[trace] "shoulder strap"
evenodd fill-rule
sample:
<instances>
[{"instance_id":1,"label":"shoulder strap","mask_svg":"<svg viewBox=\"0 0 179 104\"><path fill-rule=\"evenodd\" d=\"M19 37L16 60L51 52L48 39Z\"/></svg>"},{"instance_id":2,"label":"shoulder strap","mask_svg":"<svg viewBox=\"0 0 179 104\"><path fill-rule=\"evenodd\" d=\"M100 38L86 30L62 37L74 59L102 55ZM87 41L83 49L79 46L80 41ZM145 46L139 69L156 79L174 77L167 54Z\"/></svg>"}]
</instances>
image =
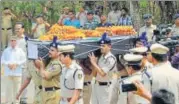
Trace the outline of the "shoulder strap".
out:
<instances>
[{"instance_id":1,"label":"shoulder strap","mask_svg":"<svg viewBox=\"0 0 179 104\"><path fill-rule=\"evenodd\" d=\"M151 87L152 85L152 81L151 76L145 69L144 73L148 78L150 82Z\"/></svg>"},{"instance_id":2,"label":"shoulder strap","mask_svg":"<svg viewBox=\"0 0 179 104\"><path fill-rule=\"evenodd\" d=\"M110 68L110 72L115 66L117 62L116 63L116 58L113 56L109 56L108 58L107 56L106 62L109 58L113 58L115 61L115 62L111 69Z\"/></svg>"},{"instance_id":3,"label":"shoulder strap","mask_svg":"<svg viewBox=\"0 0 179 104\"><path fill-rule=\"evenodd\" d=\"M76 69L74 72L73 77L74 81L75 79L76 72L80 69Z\"/></svg>"}]
</instances>

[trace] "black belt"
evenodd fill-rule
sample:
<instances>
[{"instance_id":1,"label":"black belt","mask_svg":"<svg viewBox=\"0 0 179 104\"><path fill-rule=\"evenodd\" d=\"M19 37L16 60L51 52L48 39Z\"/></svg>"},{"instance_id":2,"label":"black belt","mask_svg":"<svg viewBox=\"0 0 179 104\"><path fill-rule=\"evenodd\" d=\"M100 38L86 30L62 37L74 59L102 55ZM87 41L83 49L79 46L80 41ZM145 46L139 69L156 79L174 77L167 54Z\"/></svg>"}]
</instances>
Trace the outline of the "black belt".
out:
<instances>
[{"instance_id":1,"label":"black belt","mask_svg":"<svg viewBox=\"0 0 179 104\"><path fill-rule=\"evenodd\" d=\"M45 91L52 91L59 90L61 88L55 87L45 87L39 86L39 89L43 89Z\"/></svg>"},{"instance_id":2,"label":"black belt","mask_svg":"<svg viewBox=\"0 0 179 104\"><path fill-rule=\"evenodd\" d=\"M101 86L106 86L111 84L111 82L104 82L96 81L95 83L99 84Z\"/></svg>"},{"instance_id":3,"label":"black belt","mask_svg":"<svg viewBox=\"0 0 179 104\"><path fill-rule=\"evenodd\" d=\"M9 30L13 28L11 28L2 28L2 30Z\"/></svg>"},{"instance_id":4,"label":"black belt","mask_svg":"<svg viewBox=\"0 0 179 104\"><path fill-rule=\"evenodd\" d=\"M84 86L87 86L91 84L91 82L84 82Z\"/></svg>"}]
</instances>

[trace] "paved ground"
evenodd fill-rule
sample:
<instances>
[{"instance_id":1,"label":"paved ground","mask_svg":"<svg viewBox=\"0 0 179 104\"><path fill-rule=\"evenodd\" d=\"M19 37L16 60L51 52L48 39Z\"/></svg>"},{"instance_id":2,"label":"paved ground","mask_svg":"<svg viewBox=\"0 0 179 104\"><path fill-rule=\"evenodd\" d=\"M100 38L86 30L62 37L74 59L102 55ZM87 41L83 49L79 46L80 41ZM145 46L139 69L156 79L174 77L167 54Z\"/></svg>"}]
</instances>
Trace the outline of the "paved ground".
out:
<instances>
[{"instance_id":1,"label":"paved ground","mask_svg":"<svg viewBox=\"0 0 179 104\"><path fill-rule=\"evenodd\" d=\"M31 82L27 89L27 96L26 94L28 104L32 104L33 100L34 90L34 85L32 81ZM5 80L3 76L1 76L1 104L3 104L6 98L5 97L5 83L4 85L5 81Z\"/></svg>"}]
</instances>

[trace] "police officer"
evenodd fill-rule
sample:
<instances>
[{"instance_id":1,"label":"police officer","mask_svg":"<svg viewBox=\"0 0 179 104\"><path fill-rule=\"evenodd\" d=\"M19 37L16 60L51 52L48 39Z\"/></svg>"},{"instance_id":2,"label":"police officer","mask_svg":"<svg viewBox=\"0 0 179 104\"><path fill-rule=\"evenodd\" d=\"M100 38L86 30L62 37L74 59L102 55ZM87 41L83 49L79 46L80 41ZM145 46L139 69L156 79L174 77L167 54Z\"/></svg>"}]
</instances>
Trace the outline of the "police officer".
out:
<instances>
[{"instance_id":1,"label":"police officer","mask_svg":"<svg viewBox=\"0 0 179 104\"><path fill-rule=\"evenodd\" d=\"M96 96L92 96L92 104L109 104L111 98L110 98L112 91L109 90L113 90L110 88L112 83L111 81L113 80L112 77L113 72L115 72L117 70L116 65L116 60L115 56L111 53L111 39L108 37L107 36L106 32L102 37L100 41L99 40L100 45L100 49L102 54L98 60L97 59L92 52L92 54L89 54L90 61L94 69L92 70L97 73L94 73L95 77L96 76L95 86L94 84L93 90L95 94L94 95Z\"/></svg>"},{"instance_id":2,"label":"police officer","mask_svg":"<svg viewBox=\"0 0 179 104\"><path fill-rule=\"evenodd\" d=\"M179 71L172 67L170 62L168 62L168 58L167 54L169 50L168 48L160 44L156 43L157 44L153 44L150 48L151 52L151 56L152 64L155 66L151 69L153 70L148 70L152 77L152 92L153 92L162 88L168 89L168 90L172 91L173 94L174 92L175 100L175 104L179 104L179 81L178 74L179 76Z\"/></svg>"},{"instance_id":3,"label":"police officer","mask_svg":"<svg viewBox=\"0 0 179 104\"><path fill-rule=\"evenodd\" d=\"M6 48L8 44L9 38L12 34L13 36L12 31L12 20L16 18L16 17L11 11L9 8L5 7L2 14L2 40L1 38L2 45L2 50Z\"/></svg>"},{"instance_id":4,"label":"police officer","mask_svg":"<svg viewBox=\"0 0 179 104\"><path fill-rule=\"evenodd\" d=\"M64 66L63 66L62 70L62 74L60 78L61 86L61 99L60 104L83 104L83 100L82 96L84 80L84 75L82 69L76 62L74 59L74 52L75 46L73 45L65 45L63 46L59 46L58 48L61 53L60 58L61 61Z\"/></svg>"},{"instance_id":5,"label":"police officer","mask_svg":"<svg viewBox=\"0 0 179 104\"><path fill-rule=\"evenodd\" d=\"M36 68L39 68L38 63L37 64L35 60L34 63L35 63L35 67L32 61L31 62L30 60L28 65L30 65L32 69L29 69L25 72L27 72L26 74L26 78L24 79L23 84L22 84L20 89L16 97L17 101L18 100L20 96L27 86L30 84L30 83L32 79L35 85L35 94L33 104L42 104L42 88L41 83L42 79L39 72Z\"/></svg>"},{"instance_id":6,"label":"police officer","mask_svg":"<svg viewBox=\"0 0 179 104\"><path fill-rule=\"evenodd\" d=\"M121 80L120 82L120 86L122 86L126 84L131 84L133 81L138 80L142 82L143 82L143 76L141 70L143 56L141 55L130 54L126 54L125 56L124 54L124 59L127 63L126 66L127 64L126 68L127 66L127 70L129 77L126 78ZM121 92L119 93L124 95L126 93L128 103L127 101L127 104L149 104L149 102L143 98L138 96L139 95L136 95L132 92L131 91L127 91L125 92L123 87L121 87L120 91ZM120 102L118 103L120 104Z\"/></svg>"},{"instance_id":7,"label":"police officer","mask_svg":"<svg viewBox=\"0 0 179 104\"><path fill-rule=\"evenodd\" d=\"M175 23L172 28L171 32L171 36L174 35L179 35L179 14L175 14L174 17Z\"/></svg>"},{"instance_id":8,"label":"police officer","mask_svg":"<svg viewBox=\"0 0 179 104\"><path fill-rule=\"evenodd\" d=\"M150 14L145 14L143 17L145 24L145 26L141 27L139 31L139 35L141 36L142 35L146 35L148 42L152 41L153 39L154 41L154 37L153 32L156 28L156 25L153 25L152 22L152 15Z\"/></svg>"},{"instance_id":9,"label":"police officer","mask_svg":"<svg viewBox=\"0 0 179 104\"><path fill-rule=\"evenodd\" d=\"M55 40L58 38L55 38L53 42L50 45L49 55L50 59L49 63L47 63L47 66L45 66L42 60L43 59L38 60L40 64L40 69L39 67L40 74L42 78L41 88L42 90L42 104L59 104L60 96L59 89L60 89L59 87L60 83L59 76L60 78L61 68L62 68L61 64L59 60L59 57L60 53L58 51L58 45Z\"/></svg>"},{"instance_id":10,"label":"police officer","mask_svg":"<svg viewBox=\"0 0 179 104\"><path fill-rule=\"evenodd\" d=\"M154 66L148 61L147 56L147 54L148 48L144 46L143 47L139 47L133 48L128 51L130 51L134 54L142 55L143 56L142 63L142 70L147 70L152 68Z\"/></svg>"}]
</instances>

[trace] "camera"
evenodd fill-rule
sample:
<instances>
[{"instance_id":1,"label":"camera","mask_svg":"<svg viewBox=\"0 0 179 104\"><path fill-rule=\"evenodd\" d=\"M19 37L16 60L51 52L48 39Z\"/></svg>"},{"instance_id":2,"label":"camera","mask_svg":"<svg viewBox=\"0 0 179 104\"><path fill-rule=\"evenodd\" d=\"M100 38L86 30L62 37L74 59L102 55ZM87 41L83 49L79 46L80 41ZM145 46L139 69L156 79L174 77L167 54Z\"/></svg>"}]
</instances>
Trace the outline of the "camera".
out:
<instances>
[{"instance_id":1,"label":"camera","mask_svg":"<svg viewBox=\"0 0 179 104\"><path fill-rule=\"evenodd\" d=\"M126 92L137 91L137 87L132 83L130 84L122 84L122 92Z\"/></svg>"},{"instance_id":2,"label":"camera","mask_svg":"<svg viewBox=\"0 0 179 104\"><path fill-rule=\"evenodd\" d=\"M163 39L166 39L168 34L171 32L172 28L171 29L171 24L162 24L158 25L158 28L157 29L153 31L154 36L156 37L156 41L159 41Z\"/></svg>"}]
</instances>

